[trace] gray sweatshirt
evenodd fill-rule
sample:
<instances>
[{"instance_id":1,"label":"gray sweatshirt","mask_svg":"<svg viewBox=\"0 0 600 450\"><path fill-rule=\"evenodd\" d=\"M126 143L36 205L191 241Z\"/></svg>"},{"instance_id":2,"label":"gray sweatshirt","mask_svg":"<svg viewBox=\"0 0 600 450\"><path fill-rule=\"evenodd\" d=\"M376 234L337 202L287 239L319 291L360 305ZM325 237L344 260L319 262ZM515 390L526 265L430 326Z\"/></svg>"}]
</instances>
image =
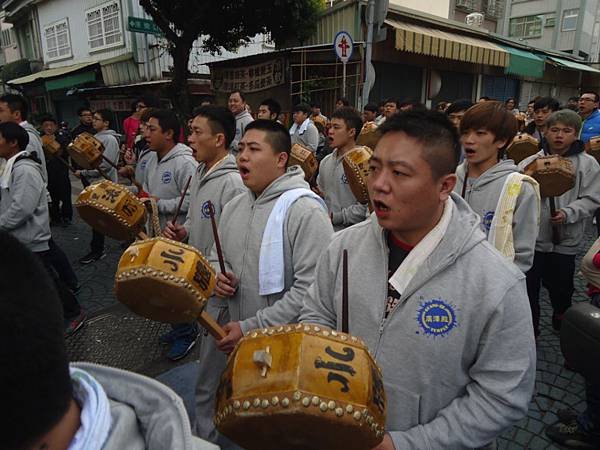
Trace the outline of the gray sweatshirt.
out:
<instances>
[{"instance_id":1,"label":"gray sweatshirt","mask_svg":"<svg viewBox=\"0 0 600 450\"><path fill-rule=\"evenodd\" d=\"M151 195L159 198L157 203L161 228L165 227L166 222L172 220L177 208L182 193L189 177L195 173L198 163L193 157L191 148L183 144L177 144L158 162L157 153L153 151L147 158L146 171L143 189ZM190 198L190 192L188 188L177 219L178 223L183 223L186 219Z\"/></svg>"},{"instance_id":2,"label":"gray sweatshirt","mask_svg":"<svg viewBox=\"0 0 600 450\"><path fill-rule=\"evenodd\" d=\"M314 124L310 119L306 119L308 122L306 130L302 134L300 131L301 126L298 126L295 131L291 136L292 145L299 144L306 148L311 150L312 152L316 152L319 142L319 134L318 130Z\"/></svg>"},{"instance_id":3,"label":"gray sweatshirt","mask_svg":"<svg viewBox=\"0 0 600 450\"><path fill-rule=\"evenodd\" d=\"M514 262L524 274L532 267L536 240L539 228L540 206L534 189L528 182L523 184L515 206L512 225L515 254ZM471 207L481 218L481 226L487 238L491 225L506 178L512 173L519 170L512 160L502 160L476 179L468 180L464 198ZM454 192L460 195L462 191L465 175L466 163L462 163L457 169L456 173L458 180Z\"/></svg>"},{"instance_id":4,"label":"gray sweatshirt","mask_svg":"<svg viewBox=\"0 0 600 450\"><path fill-rule=\"evenodd\" d=\"M114 368L90 363L78 362L71 365L88 373L101 384L109 400L112 423L108 437L102 448L108 450L176 449L181 450L218 450L218 447L192 435L189 421L182 399L167 386L155 380L136 373Z\"/></svg>"},{"instance_id":5,"label":"gray sweatshirt","mask_svg":"<svg viewBox=\"0 0 600 450\"><path fill-rule=\"evenodd\" d=\"M48 242L51 238L47 197L45 184L43 178L41 164L31 159L22 157L13 164L9 185L7 189L0 189L0 230L9 232L32 252L40 252L48 250Z\"/></svg>"},{"instance_id":6,"label":"gray sweatshirt","mask_svg":"<svg viewBox=\"0 0 600 450\"><path fill-rule=\"evenodd\" d=\"M113 130L109 129L98 132L93 136L102 143L104 147L104 156L115 164L118 164L119 154L119 134ZM105 160L103 159L99 167L110 179L112 181L116 183L118 182L118 177L117 170L113 167ZM99 171L95 169L81 170L81 173L91 181L99 180L103 178Z\"/></svg>"},{"instance_id":7,"label":"gray sweatshirt","mask_svg":"<svg viewBox=\"0 0 600 450\"><path fill-rule=\"evenodd\" d=\"M584 151L582 146L580 151L565 157L573 163L576 175L575 187L555 199L556 210L562 209L566 215L566 222L560 226L561 241L559 245L553 245L552 240L552 228L550 220L550 207L548 198L541 198L541 210L539 232L534 250L541 252L552 252L569 255L576 255L584 233L585 219L591 217L600 206L600 167L595 159ZM544 155L543 150L519 163L519 167L522 171L528 164L538 157Z\"/></svg>"},{"instance_id":8,"label":"gray sweatshirt","mask_svg":"<svg viewBox=\"0 0 600 450\"><path fill-rule=\"evenodd\" d=\"M38 159L40 160L42 169L42 176L45 184L47 185L48 181L46 162L41 140L39 132L31 124L25 121L20 124L27 132L29 136L29 142L25 150L29 153L35 152Z\"/></svg>"},{"instance_id":9,"label":"gray sweatshirt","mask_svg":"<svg viewBox=\"0 0 600 450\"><path fill-rule=\"evenodd\" d=\"M309 188L302 171L298 166L289 167L286 173L273 181L258 198L249 190L231 200L223 210L218 228L227 269L240 279L239 286L234 296L227 299L231 320L239 321L243 332L251 329L285 324L297 321L305 293L313 281L315 265L320 254L329 242L333 231L329 217L316 200L304 197L298 199L289 208L283 230L284 244L285 287L283 292L267 296L259 296L259 280L258 273L260 249L264 230L272 209L280 195L286 191L296 188ZM212 248L211 261L216 270L220 271L215 247Z\"/></svg>"},{"instance_id":10,"label":"gray sweatshirt","mask_svg":"<svg viewBox=\"0 0 600 450\"><path fill-rule=\"evenodd\" d=\"M319 173L317 177L317 184L325 196L324 199L327 206L332 215L332 222L336 231L365 220L367 213L367 205L362 205L357 201L350 188L343 167L343 157L338 157L337 149L322 160L319 167Z\"/></svg>"},{"instance_id":11,"label":"gray sweatshirt","mask_svg":"<svg viewBox=\"0 0 600 450\"><path fill-rule=\"evenodd\" d=\"M246 188L241 180L234 156L229 154L216 168L207 175L204 163L200 163L192 180L190 188L190 202L186 220L184 226L188 233L188 243L196 248L205 256L209 256L214 241L208 202L212 202L216 222L218 223L224 206L234 197L245 192Z\"/></svg>"},{"instance_id":12,"label":"gray sweatshirt","mask_svg":"<svg viewBox=\"0 0 600 450\"><path fill-rule=\"evenodd\" d=\"M340 330L341 324L342 249L348 249L349 287L349 332L363 339L381 368L387 400L387 428L397 449L460 449L481 447L526 415L535 383L535 344L524 276L515 265L507 262L486 240L480 228L480 219L458 195L452 194L455 207L446 233L407 286L400 302L384 321L388 289L388 248L386 232L380 227L374 214L368 220L335 234L330 245L323 253L317 266L315 280L304 300L300 322L319 324Z\"/></svg>"},{"instance_id":13,"label":"gray sweatshirt","mask_svg":"<svg viewBox=\"0 0 600 450\"><path fill-rule=\"evenodd\" d=\"M246 126L250 123L254 121L252 115L246 110L245 110L235 116L236 122L236 129L235 136L230 145L230 150L233 155L237 155L238 151L238 145L244 134Z\"/></svg>"}]
</instances>

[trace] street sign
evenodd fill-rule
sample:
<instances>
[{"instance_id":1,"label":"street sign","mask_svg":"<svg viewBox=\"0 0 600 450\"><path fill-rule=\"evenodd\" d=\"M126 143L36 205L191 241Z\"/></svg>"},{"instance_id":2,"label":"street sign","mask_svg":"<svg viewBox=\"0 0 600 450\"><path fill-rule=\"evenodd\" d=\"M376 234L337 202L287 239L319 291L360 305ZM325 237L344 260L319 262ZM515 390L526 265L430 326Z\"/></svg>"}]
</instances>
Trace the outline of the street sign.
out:
<instances>
[{"instance_id":1,"label":"street sign","mask_svg":"<svg viewBox=\"0 0 600 450\"><path fill-rule=\"evenodd\" d=\"M128 31L136 32L141 33L147 34L162 35L163 33L161 29L155 24L153 20L148 19L129 16L127 22L127 27Z\"/></svg>"},{"instance_id":2,"label":"street sign","mask_svg":"<svg viewBox=\"0 0 600 450\"><path fill-rule=\"evenodd\" d=\"M337 56L344 64L348 62L353 52L353 42L352 38L348 32L344 31L339 31L335 37L334 42L334 49Z\"/></svg>"}]
</instances>

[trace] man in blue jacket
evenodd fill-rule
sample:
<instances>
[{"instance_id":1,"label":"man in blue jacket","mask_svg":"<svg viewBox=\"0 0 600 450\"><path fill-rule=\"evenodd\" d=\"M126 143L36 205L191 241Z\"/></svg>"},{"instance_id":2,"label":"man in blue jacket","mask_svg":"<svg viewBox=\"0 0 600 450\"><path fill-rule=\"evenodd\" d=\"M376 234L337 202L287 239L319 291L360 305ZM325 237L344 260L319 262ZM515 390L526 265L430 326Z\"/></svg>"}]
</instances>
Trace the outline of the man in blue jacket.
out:
<instances>
[{"instance_id":1,"label":"man in blue jacket","mask_svg":"<svg viewBox=\"0 0 600 450\"><path fill-rule=\"evenodd\" d=\"M579 114L583 120L583 124L581 129L580 138L585 145L593 137L600 136L600 120L599 101L600 99L598 93L592 91L582 92L578 102Z\"/></svg>"}]
</instances>

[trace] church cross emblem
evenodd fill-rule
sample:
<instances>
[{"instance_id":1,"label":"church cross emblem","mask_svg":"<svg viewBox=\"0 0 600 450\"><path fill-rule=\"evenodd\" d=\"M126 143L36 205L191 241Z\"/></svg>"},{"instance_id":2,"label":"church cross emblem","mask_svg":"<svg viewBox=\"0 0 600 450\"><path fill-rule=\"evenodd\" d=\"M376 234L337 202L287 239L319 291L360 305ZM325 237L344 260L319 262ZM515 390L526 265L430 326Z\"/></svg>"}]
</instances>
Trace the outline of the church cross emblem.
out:
<instances>
[{"instance_id":1,"label":"church cross emblem","mask_svg":"<svg viewBox=\"0 0 600 450\"><path fill-rule=\"evenodd\" d=\"M346 64L352 56L353 52L353 40L350 34L345 31L339 31L334 38L333 47L337 57L342 63Z\"/></svg>"},{"instance_id":2,"label":"church cross emblem","mask_svg":"<svg viewBox=\"0 0 600 450\"><path fill-rule=\"evenodd\" d=\"M350 47L345 36L343 36L340 43L338 45L339 48L341 48L341 53L342 57L346 58L347 56L347 51Z\"/></svg>"}]
</instances>

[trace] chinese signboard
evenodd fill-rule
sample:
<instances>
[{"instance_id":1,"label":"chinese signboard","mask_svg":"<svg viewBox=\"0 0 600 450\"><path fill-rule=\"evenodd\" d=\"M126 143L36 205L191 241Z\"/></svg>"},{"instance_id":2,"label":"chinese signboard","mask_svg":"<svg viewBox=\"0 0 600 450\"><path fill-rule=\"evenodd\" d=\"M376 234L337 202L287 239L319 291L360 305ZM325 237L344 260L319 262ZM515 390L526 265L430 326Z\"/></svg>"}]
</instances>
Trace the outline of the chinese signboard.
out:
<instances>
[{"instance_id":1,"label":"chinese signboard","mask_svg":"<svg viewBox=\"0 0 600 450\"><path fill-rule=\"evenodd\" d=\"M155 24L153 20L146 19L129 16L127 22L127 28L129 31L148 34L162 35L163 34L159 27Z\"/></svg>"},{"instance_id":2,"label":"chinese signboard","mask_svg":"<svg viewBox=\"0 0 600 450\"><path fill-rule=\"evenodd\" d=\"M250 66L233 68L223 67L215 67L211 68L212 76L212 82L214 90L224 92L229 92L235 90L240 90L244 92L255 92L265 90L283 84L285 80L284 71L284 62L283 58L278 58L266 62Z\"/></svg>"}]
</instances>

